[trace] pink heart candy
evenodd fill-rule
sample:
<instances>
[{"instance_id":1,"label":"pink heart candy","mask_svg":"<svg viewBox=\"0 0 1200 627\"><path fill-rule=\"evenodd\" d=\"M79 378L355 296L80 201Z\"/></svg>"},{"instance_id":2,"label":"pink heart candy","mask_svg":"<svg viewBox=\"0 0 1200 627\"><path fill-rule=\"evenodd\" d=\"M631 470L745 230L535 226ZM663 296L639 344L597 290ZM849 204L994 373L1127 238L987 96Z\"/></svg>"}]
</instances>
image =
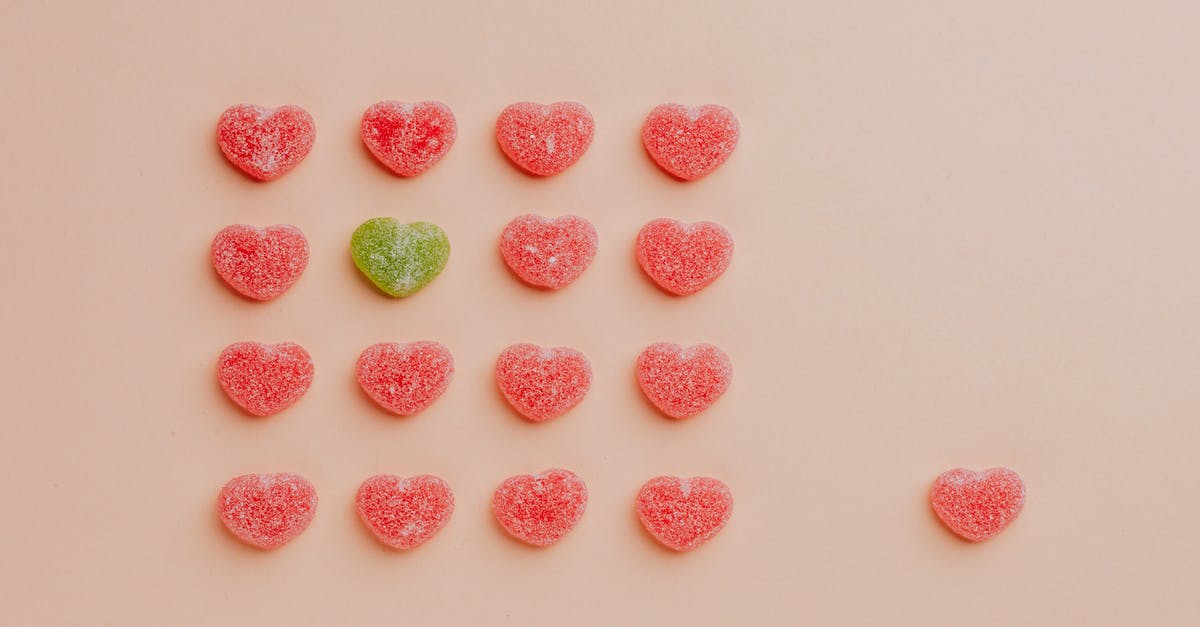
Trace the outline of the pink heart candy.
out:
<instances>
[{"instance_id":1,"label":"pink heart candy","mask_svg":"<svg viewBox=\"0 0 1200 627\"><path fill-rule=\"evenodd\" d=\"M415 103L384 101L373 105L364 112L361 123L361 138L372 154L384 165L394 173L407 177L415 176L430 168L443 158L453 145L457 134L456 120L449 107L440 102L430 101Z\"/></svg>"},{"instance_id":2,"label":"pink heart candy","mask_svg":"<svg viewBox=\"0 0 1200 627\"><path fill-rule=\"evenodd\" d=\"M430 540L449 520L454 509L454 496L445 480L431 475L409 477L381 474L369 478L362 483L356 495L356 505L360 518L372 533L384 544L393 548L412 549Z\"/></svg>"},{"instance_id":3,"label":"pink heart candy","mask_svg":"<svg viewBox=\"0 0 1200 627\"><path fill-rule=\"evenodd\" d=\"M676 551L689 551L707 542L723 528L732 513L733 499L728 487L720 481L709 477L684 478L671 476L660 476L646 482L641 488L637 497L637 512L640 520L649 533L664 545Z\"/></svg>"},{"instance_id":4,"label":"pink heart candy","mask_svg":"<svg viewBox=\"0 0 1200 627\"><path fill-rule=\"evenodd\" d=\"M642 131L643 142L647 151L657 164L673 176L686 181L698 179L712 172L730 156L736 147L740 136L740 127L737 119L728 108L712 104L694 107L670 103L660 105L651 111L644 123Z\"/></svg>"},{"instance_id":5,"label":"pink heart candy","mask_svg":"<svg viewBox=\"0 0 1200 627\"><path fill-rule=\"evenodd\" d=\"M654 282L667 292L677 295L688 295L699 291L715 281L729 266L733 253L733 238L725 228L712 222L699 222L688 224L669 219L657 219L647 224L639 231L636 241L636 256L643 270Z\"/></svg>"},{"instance_id":6,"label":"pink heart candy","mask_svg":"<svg viewBox=\"0 0 1200 627\"><path fill-rule=\"evenodd\" d=\"M497 120L495 130L497 140L504 153L517 165L530 174L541 176L550 176L561 172L575 163L589 147L594 133L594 121L589 111L582 104L575 102L558 102L548 105L530 102L518 102L505 108Z\"/></svg>"},{"instance_id":7,"label":"pink heart candy","mask_svg":"<svg viewBox=\"0 0 1200 627\"><path fill-rule=\"evenodd\" d=\"M515 218L506 226L501 235L500 250L503 258L513 273L530 285L552 289L560 289L575 281L588 267L595 257L598 240L596 230L590 222L578 216L570 215L550 219L532 214L527 214Z\"/></svg>"},{"instance_id":8,"label":"pink heart candy","mask_svg":"<svg viewBox=\"0 0 1200 627\"><path fill-rule=\"evenodd\" d=\"M313 519L318 501L315 489L304 477L290 473L273 474L247 474L232 479L223 486L218 497L218 513L226 528L238 538L248 544L263 549L275 549L287 543L302 533Z\"/></svg>"},{"instance_id":9,"label":"pink heart candy","mask_svg":"<svg viewBox=\"0 0 1200 627\"><path fill-rule=\"evenodd\" d=\"M218 121L217 132L218 143L226 158L248 175L258 180L268 181L282 176L299 164L309 154L315 139L315 125L311 116L301 107L290 105L270 109L248 104L239 104L224 110Z\"/></svg>"},{"instance_id":10,"label":"pink heart candy","mask_svg":"<svg viewBox=\"0 0 1200 627\"><path fill-rule=\"evenodd\" d=\"M237 292L253 300L265 301L275 298L291 287L299 278L306 268L309 257L308 241L300 230L290 225L276 225L260 228L242 224L226 226L214 238L211 249L212 264L220 277Z\"/></svg>"},{"instance_id":11,"label":"pink heart candy","mask_svg":"<svg viewBox=\"0 0 1200 627\"><path fill-rule=\"evenodd\" d=\"M493 513L498 521L510 535L526 543L536 546L548 546L557 542L575 526L584 514L588 498L587 487L578 476L568 470L552 469L536 475L518 475L505 480L494 493L492 504Z\"/></svg>"},{"instance_id":12,"label":"pink heart candy","mask_svg":"<svg viewBox=\"0 0 1200 627\"><path fill-rule=\"evenodd\" d=\"M586 356L578 350L564 347L546 348L527 343L518 343L510 346L503 351L497 361L495 374L498 385L505 398L516 411L530 421L539 422L560 416L575 407L585 396L590 386L592 375L590 364Z\"/></svg>"},{"instance_id":13,"label":"pink heart candy","mask_svg":"<svg viewBox=\"0 0 1200 627\"><path fill-rule=\"evenodd\" d=\"M968 540L977 542L988 539L1004 530L1022 511L1025 500L1025 486L1018 474L1008 468L998 467L978 472L961 468L952 469L943 473L936 478L930 492L931 505L937 515L950 530Z\"/></svg>"},{"instance_id":14,"label":"pink heart candy","mask_svg":"<svg viewBox=\"0 0 1200 627\"><path fill-rule=\"evenodd\" d=\"M443 394L454 375L454 360L448 349L440 343L431 341L419 341L404 344L391 342L379 343L366 348L360 355L356 367L356 373L359 384L372 400L388 411L403 416L411 416L427 408Z\"/></svg>"},{"instance_id":15,"label":"pink heart candy","mask_svg":"<svg viewBox=\"0 0 1200 627\"><path fill-rule=\"evenodd\" d=\"M225 347L218 359L218 379L222 388L235 403L255 416L268 416L288 408L305 394L311 384L314 373L314 365L308 352L300 345L289 342L274 344L265 344L257 342L238 342Z\"/></svg>"},{"instance_id":16,"label":"pink heart candy","mask_svg":"<svg viewBox=\"0 0 1200 627\"><path fill-rule=\"evenodd\" d=\"M648 347L638 356L636 369L638 382L645 395L655 407L667 416L678 419L687 418L702 412L715 402L729 388L733 373L731 361L726 353L714 345L705 343L687 347L672 343L659 342Z\"/></svg>"}]
</instances>

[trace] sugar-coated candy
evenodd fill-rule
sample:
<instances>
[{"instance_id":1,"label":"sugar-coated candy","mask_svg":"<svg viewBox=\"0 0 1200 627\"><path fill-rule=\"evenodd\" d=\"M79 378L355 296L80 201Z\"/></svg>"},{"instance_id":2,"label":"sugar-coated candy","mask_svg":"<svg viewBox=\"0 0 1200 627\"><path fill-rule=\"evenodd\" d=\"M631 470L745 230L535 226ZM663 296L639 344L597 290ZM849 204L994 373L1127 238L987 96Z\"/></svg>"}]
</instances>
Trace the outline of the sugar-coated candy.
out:
<instances>
[{"instance_id":1,"label":"sugar-coated candy","mask_svg":"<svg viewBox=\"0 0 1200 627\"><path fill-rule=\"evenodd\" d=\"M373 105L364 112L361 123L361 138L373 155L392 172L405 177L415 176L430 168L443 158L453 145L457 134L456 120L449 107L440 102L430 101L414 103L394 101L383 101Z\"/></svg>"},{"instance_id":2,"label":"sugar-coated candy","mask_svg":"<svg viewBox=\"0 0 1200 627\"><path fill-rule=\"evenodd\" d=\"M315 515L318 499L313 485L303 477L290 473L272 474L249 474L236 477L223 485L218 497L218 512L221 520L231 533L248 544L263 549L275 549L289 542L304 531Z\"/></svg>"},{"instance_id":3,"label":"sugar-coated candy","mask_svg":"<svg viewBox=\"0 0 1200 627\"><path fill-rule=\"evenodd\" d=\"M649 533L665 546L676 551L689 551L707 542L723 528L732 513L733 500L730 490L722 481L708 477L697 477L685 478L670 476L660 476L647 481L641 488L637 497L637 512L640 520Z\"/></svg>"},{"instance_id":4,"label":"sugar-coated candy","mask_svg":"<svg viewBox=\"0 0 1200 627\"><path fill-rule=\"evenodd\" d=\"M572 472L561 469L551 469L536 475L520 475L508 478L498 487L493 496L492 509L496 518L508 533L519 540L535 546L548 546L558 541L574 527L583 515L587 505L588 493L585 483Z\"/></svg>"},{"instance_id":5,"label":"sugar-coated candy","mask_svg":"<svg viewBox=\"0 0 1200 627\"><path fill-rule=\"evenodd\" d=\"M359 384L371 399L388 411L403 416L413 415L428 407L444 393L454 375L454 360L449 350L441 343L430 341L419 341L408 343L383 342L375 344L362 351L356 365L356 374Z\"/></svg>"},{"instance_id":6,"label":"sugar-coated candy","mask_svg":"<svg viewBox=\"0 0 1200 627\"><path fill-rule=\"evenodd\" d=\"M507 265L520 279L533 286L558 290L575 281L587 268L595 257L598 239L595 228L588 220L572 214L552 219L527 213L512 220L501 233L500 251Z\"/></svg>"},{"instance_id":7,"label":"sugar-coated candy","mask_svg":"<svg viewBox=\"0 0 1200 627\"><path fill-rule=\"evenodd\" d=\"M706 287L718 278L729 266L733 252L733 238L724 227L712 222L683 223L672 219L657 219L648 223L639 231L636 241L636 255L640 265L648 276L664 290L676 295L689 295Z\"/></svg>"},{"instance_id":8,"label":"sugar-coated candy","mask_svg":"<svg viewBox=\"0 0 1200 627\"><path fill-rule=\"evenodd\" d=\"M401 549L412 549L428 541L449 521L454 509L454 497L449 485L443 480L433 475L422 475L409 477L381 474L369 478L362 483L356 495L356 507L362 521L378 540L389 547Z\"/></svg>"},{"instance_id":9,"label":"sugar-coated candy","mask_svg":"<svg viewBox=\"0 0 1200 627\"><path fill-rule=\"evenodd\" d=\"M642 131L643 142L649 154L660 167L677 178L688 181L703 177L714 170L724 162L736 148L740 133L739 121L730 110L719 105L688 106L672 103L658 105L646 118Z\"/></svg>"},{"instance_id":10,"label":"sugar-coated candy","mask_svg":"<svg viewBox=\"0 0 1200 627\"><path fill-rule=\"evenodd\" d=\"M496 122L496 138L503 152L517 165L529 173L538 176L550 176L561 172L575 163L589 147L594 133L594 121L589 111L579 102L558 102L548 105L530 102L519 102L508 106L502 112Z\"/></svg>"},{"instance_id":11,"label":"sugar-coated candy","mask_svg":"<svg viewBox=\"0 0 1200 627\"><path fill-rule=\"evenodd\" d=\"M218 359L218 379L222 388L235 403L255 416L267 416L280 412L293 404L305 394L311 384L314 373L314 365L309 353L300 345L289 342L272 344L244 341L231 344L224 349Z\"/></svg>"},{"instance_id":12,"label":"sugar-coated candy","mask_svg":"<svg viewBox=\"0 0 1200 627\"><path fill-rule=\"evenodd\" d=\"M315 124L308 112L298 106L288 105L270 109L248 104L241 104L230 107L219 117L217 133L218 144L227 159L251 177L263 181L268 181L284 175L302 161L310 151L315 139Z\"/></svg>"},{"instance_id":13,"label":"sugar-coated candy","mask_svg":"<svg viewBox=\"0 0 1200 627\"><path fill-rule=\"evenodd\" d=\"M528 343L519 343L506 347L497 360L495 375L499 387L507 402L521 415L532 422L541 422L564 414L581 402L589 389L592 377L590 362L584 354L577 350L565 347L546 348Z\"/></svg>"},{"instance_id":14,"label":"sugar-coated candy","mask_svg":"<svg viewBox=\"0 0 1200 627\"><path fill-rule=\"evenodd\" d=\"M665 415L677 419L688 418L705 410L727 390L732 380L733 373L731 360L725 352L712 344L704 343L686 347L672 343L660 342L647 347L638 357L636 367L637 380L647 399Z\"/></svg>"},{"instance_id":15,"label":"sugar-coated candy","mask_svg":"<svg viewBox=\"0 0 1200 627\"><path fill-rule=\"evenodd\" d=\"M437 225L427 222L402 223L393 218L381 217L368 220L355 229L351 242L351 253L356 267L382 291L394 297L404 297L416 293L443 271L450 254L450 244L446 233Z\"/></svg>"},{"instance_id":16,"label":"sugar-coated candy","mask_svg":"<svg viewBox=\"0 0 1200 627\"><path fill-rule=\"evenodd\" d=\"M302 232L294 226L280 224L262 228L241 224L226 226L216 234L211 247L212 264L220 277L237 292L253 300L266 301L279 296L294 284L306 268L309 257L308 243Z\"/></svg>"},{"instance_id":17,"label":"sugar-coated candy","mask_svg":"<svg viewBox=\"0 0 1200 627\"><path fill-rule=\"evenodd\" d=\"M998 467L978 472L967 469L958 468L944 472L936 478L930 492L930 502L936 514L951 531L968 540L977 542L988 539L1004 530L1021 512L1025 499L1025 486L1018 474L1008 468Z\"/></svg>"}]
</instances>

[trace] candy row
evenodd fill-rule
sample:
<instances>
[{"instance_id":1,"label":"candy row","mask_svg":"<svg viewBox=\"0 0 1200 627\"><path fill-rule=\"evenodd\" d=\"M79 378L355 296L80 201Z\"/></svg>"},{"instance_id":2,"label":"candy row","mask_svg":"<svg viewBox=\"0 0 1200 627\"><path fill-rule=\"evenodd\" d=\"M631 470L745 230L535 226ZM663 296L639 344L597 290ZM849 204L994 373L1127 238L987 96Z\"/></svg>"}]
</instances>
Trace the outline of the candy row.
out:
<instances>
[{"instance_id":1,"label":"candy row","mask_svg":"<svg viewBox=\"0 0 1200 627\"><path fill-rule=\"evenodd\" d=\"M571 166L583 156L592 141L595 124L589 109L577 102L558 102L547 105L521 101L504 108L495 124L495 139L509 159L527 173L537 176L554 176ZM222 112L217 125L217 141L226 158L255 180L268 181L286 174L308 155L315 140L315 124L311 115L299 106L287 105L272 109L241 103ZM691 106L669 103L656 106L647 116L641 129L645 150L661 168L678 179L688 181L703 177L721 165L736 148L740 134L739 121L729 109L716 105ZM429 169L444 157L457 139L457 122L448 105L435 101L415 102L382 101L366 109L361 120L361 140L380 163L398 176L413 177Z\"/></svg>"},{"instance_id":2,"label":"candy row","mask_svg":"<svg viewBox=\"0 0 1200 627\"><path fill-rule=\"evenodd\" d=\"M591 363L581 351L565 347L546 348L525 342L508 346L496 360L495 379L505 399L518 414L532 422L541 422L563 415L580 403L590 388L592 377ZM361 352L354 369L361 388L377 405L396 415L411 416L427 408L445 392L454 374L454 360L448 348L434 340L404 343L386 342L374 344ZM709 408L728 388L732 379L732 363L725 351L708 343L687 346L662 342L649 345L636 359L636 378L647 399L664 415L677 419L689 418ZM297 402L309 389L315 372L311 356L302 346L289 342L274 344L239 342L227 346L218 357L217 376L222 388L232 401L254 416L268 416L279 412Z\"/></svg>"}]
</instances>

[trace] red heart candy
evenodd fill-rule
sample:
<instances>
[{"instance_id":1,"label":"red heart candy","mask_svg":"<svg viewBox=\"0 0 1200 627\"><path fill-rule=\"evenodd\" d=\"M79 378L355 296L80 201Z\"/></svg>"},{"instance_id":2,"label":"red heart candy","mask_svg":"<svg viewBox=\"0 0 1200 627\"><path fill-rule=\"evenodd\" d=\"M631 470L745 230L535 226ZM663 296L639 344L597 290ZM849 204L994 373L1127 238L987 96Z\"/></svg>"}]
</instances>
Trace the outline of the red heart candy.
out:
<instances>
[{"instance_id":1,"label":"red heart candy","mask_svg":"<svg viewBox=\"0 0 1200 627\"><path fill-rule=\"evenodd\" d=\"M733 238L723 226L710 222L699 222L688 224L669 219L657 219L647 224L639 231L636 242L636 252L639 263L647 275L664 290L677 295L688 295L703 289L717 279L729 266L733 252Z\"/></svg>"},{"instance_id":2,"label":"red heart candy","mask_svg":"<svg viewBox=\"0 0 1200 627\"><path fill-rule=\"evenodd\" d=\"M356 502L358 513L363 522L382 543L393 548L408 549L414 548L430 540L449 520L454 508L454 496L447 483L438 477L427 475L409 477L381 474L369 478L362 483L357 493Z\"/></svg>"},{"instance_id":3,"label":"red heart candy","mask_svg":"<svg viewBox=\"0 0 1200 627\"><path fill-rule=\"evenodd\" d=\"M501 353L496 365L496 380L505 398L518 413L533 422L540 422L562 415L577 405L585 396L590 386L592 375L590 364L586 356L578 350L564 347L546 348L527 343L520 343L509 346Z\"/></svg>"},{"instance_id":4,"label":"red heart candy","mask_svg":"<svg viewBox=\"0 0 1200 627\"><path fill-rule=\"evenodd\" d=\"M640 489L637 499L637 512L642 524L659 542L676 551L689 551L708 541L724 527L732 512L733 501L731 493L726 485L720 481L709 477L684 478L669 476L660 476L646 482Z\"/></svg>"},{"instance_id":5,"label":"red heart candy","mask_svg":"<svg viewBox=\"0 0 1200 627\"><path fill-rule=\"evenodd\" d=\"M642 128L643 142L650 156L666 171L679 179L692 180L703 177L721 165L736 148L740 133L739 121L729 109L716 105L693 107L670 103L657 106L647 117Z\"/></svg>"},{"instance_id":6,"label":"red heart candy","mask_svg":"<svg viewBox=\"0 0 1200 627\"><path fill-rule=\"evenodd\" d=\"M262 549L273 549L282 546L304 531L314 516L318 500L316 492L311 483L301 476L290 473L273 474L247 474L232 479L223 486L218 497L218 512L223 523L236 537L249 544Z\"/></svg>"},{"instance_id":7,"label":"red heart candy","mask_svg":"<svg viewBox=\"0 0 1200 627\"><path fill-rule=\"evenodd\" d=\"M356 368L358 382L371 399L388 411L403 416L409 416L424 410L444 393L454 374L454 360L448 349L439 343L428 340L409 343L379 343L366 348L360 355Z\"/></svg>"},{"instance_id":8,"label":"red heart candy","mask_svg":"<svg viewBox=\"0 0 1200 627\"><path fill-rule=\"evenodd\" d=\"M1025 499L1025 487L1020 477L1010 469L999 467L978 472L961 468L950 470L938 476L930 490L930 502L936 514L949 529L965 539L976 542L988 539L1004 530L1021 512Z\"/></svg>"},{"instance_id":9,"label":"red heart candy","mask_svg":"<svg viewBox=\"0 0 1200 627\"><path fill-rule=\"evenodd\" d=\"M270 345L257 342L237 342L226 347L218 358L218 379L226 394L237 404L250 413L257 416L268 416L284 410L302 397L310 386L314 373L314 365L308 352L300 345L288 342Z\"/></svg>"},{"instance_id":10,"label":"red heart candy","mask_svg":"<svg viewBox=\"0 0 1200 627\"><path fill-rule=\"evenodd\" d=\"M407 177L416 176L436 164L451 148L456 138L456 120L450 109L444 103L433 101L411 103L392 101L384 101L372 105L363 115L361 125L361 137L368 149L379 161L396 174Z\"/></svg>"},{"instance_id":11,"label":"red heart candy","mask_svg":"<svg viewBox=\"0 0 1200 627\"><path fill-rule=\"evenodd\" d=\"M264 181L272 180L286 174L307 156L315 140L315 125L311 116L301 107L290 105L270 109L248 104L239 104L231 107L223 112L218 122L217 135L219 146L228 160L253 178Z\"/></svg>"},{"instance_id":12,"label":"red heart candy","mask_svg":"<svg viewBox=\"0 0 1200 627\"><path fill-rule=\"evenodd\" d=\"M587 268L595 257L598 239L595 229L591 223L582 217L570 215L549 219L531 213L516 218L507 225L501 235L500 248L502 256L512 271L525 282L538 287L560 289L575 281Z\"/></svg>"},{"instance_id":13,"label":"red heart candy","mask_svg":"<svg viewBox=\"0 0 1200 627\"><path fill-rule=\"evenodd\" d=\"M240 224L225 227L214 238L211 249L212 263L219 276L236 291L251 299L263 301L277 297L293 285L304 271L308 262L309 250L307 241L301 230L289 225L275 225L263 228Z\"/></svg>"},{"instance_id":14,"label":"red heart candy","mask_svg":"<svg viewBox=\"0 0 1200 627\"><path fill-rule=\"evenodd\" d=\"M715 345L704 343L686 347L676 344L659 342L648 347L638 356L636 369L638 382L646 397L665 415L678 419L687 418L703 411L716 401L728 388L732 379L732 364L727 354Z\"/></svg>"},{"instance_id":15,"label":"red heart candy","mask_svg":"<svg viewBox=\"0 0 1200 627\"><path fill-rule=\"evenodd\" d=\"M590 146L594 132L594 122L590 113L582 104L575 102L558 102L548 105L530 102L520 102L508 106L503 110L496 123L496 138L503 152L516 164L529 173L540 176L549 176L561 172L576 162Z\"/></svg>"},{"instance_id":16,"label":"red heart candy","mask_svg":"<svg viewBox=\"0 0 1200 627\"><path fill-rule=\"evenodd\" d=\"M587 487L578 476L568 470L552 469L537 475L518 475L505 480L495 491L492 503L492 509L495 516L508 533L519 540L535 546L548 546L555 543L571 530L584 514L588 498Z\"/></svg>"}]
</instances>

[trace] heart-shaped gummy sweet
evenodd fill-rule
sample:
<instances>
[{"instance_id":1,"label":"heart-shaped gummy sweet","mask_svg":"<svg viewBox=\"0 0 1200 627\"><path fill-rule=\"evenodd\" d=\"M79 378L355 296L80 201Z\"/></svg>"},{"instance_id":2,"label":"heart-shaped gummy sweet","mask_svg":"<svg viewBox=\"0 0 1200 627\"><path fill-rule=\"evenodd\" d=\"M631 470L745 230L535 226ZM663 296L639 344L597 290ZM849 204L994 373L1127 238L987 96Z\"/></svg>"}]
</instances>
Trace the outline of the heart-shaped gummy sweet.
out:
<instances>
[{"instance_id":1,"label":"heart-shaped gummy sweet","mask_svg":"<svg viewBox=\"0 0 1200 627\"><path fill-rule=\"evenodd\" d=\"M437 476L425 475L409 477L381 474L369 478L362 483L356 495L356 505L360 518L377 539L387 546L400 549L412 549L428 541L450 520L454 507L454 496L448 484Z\"/></svg>"},{"instance_id":2,"label":"heart-shaped gummy sweet","mask_svg":"<svg viewBox=\"0 0 1200 627\"><path fill-rule=\"evenodd\" d=\"M660 105L651 111L644 122L642 133L645 148L656 163L671 175L686 181L698 179L713 171L727 159L737 146L740 133L739 121L730 110L724 107L710 104L697 107L670 103Z\"/></svg>"},{"instance_id":3,"label":"heart-shaped gummy sweet","mask_svg":"<svg viewBox=\"0 0 1200 627\"><path fill-rule=\"evenodd\" d=\"M382 217L368 220L355 229L351 242L351 253L356 267L382 291L394 297L404 297L416 293L443 271L450 254L450 244L445 232L437 225L426 222L401 223L394 218Z\"/></svg>"},{"instance_id":4,"label":"heart-shaped gummy sweet","mask_svg":"<svg viewBox=\"0 0 1200 627\"><path fill-rule=\"evenodd\" d=\"M501 234L500 249L503 258L514 274L530 285L552 289L560 289L575 281L587 268L595 257L598 239L596 231L592 224L581 216L569 215L551 219L532 214L526 214L516 218L507 225Z\"/></svg>"},{"instance_id":5,"label":"heart-shaped gummy sweet","mask_svg":"<svg viewBox=\"0 0 1200 627\"><path fill-rule=\"evenodd\" d=\"M288 105L270 109L248 104L239 104L224 110L218 121L217 134L218 143L226 158L248 175L258 180L269 181L284 175L302 161L310 151L315 139L315 124L308 112L298 106Z\"/></svg>"},{"instance_id":6,"label":"heart-shaped gummy sweet","mask_svg":"<svg viewBox=\"0 0 1200 627\"><path fill-rule=\"evenodd\" d=\"M413 415L425 409L444 393L454 374L454 360L448 349L440 343L431 341L419 341L408 343L377 343L362 351L356 365L356 373L359 384L372 400L388 411L403 416Z\"/></svg>"},{"instance_id":7,"label":"heart-shaped gummy sweet","mask_svg":"<svg viewBox=\"0 0 1200 627\"><path fill-rule=\"evenodd\" d=\"M978 472L961 468L946 471L936 478L930 492L930 502L936 514L951 531L968 540L976 542L988 539L1004 530L1021 512L1025 499L1025 486L1018 474L1008 468L998 467Z\"/></svg>"},{"instance_id":8,"label":"heart-shaped gummy sweet","mask_svg":"<svg viewBox=\"0 0 1200 627\"><path fill-rule=\"evenodd\" d=\"M211 249L212 264L220 277L237 292L251 299L265 301L279 296L296 282L307 266L309 255L308 241L300 230L290 225L275 225L262 228L241 224L226 226L214 238Z\"/></svg>"},{"instance_id":9,"label":"heart-shaped gummy sweet","mask_svg":"<svg viewBox=\"0 0 1200 627\"><path fill-rule=\"evenodd\" d=\"M647 275L664 290L676 295L689 295L706 287L718 278L729 266L733 252L733 238L724 227L712 222L684 223L669 219L657 219L648 223L639 231L636 241L636 253L639 263Z\"/></svg>"},{"instance_id":10,"label":"heart-shaped gummy sweet","mask_svg":"<svg viewBox=\"0 0 1200 627\"><path fill-rule=\"evenodd\" d=\"M732 512L733 500L730 490L723 482L709 477L697 477L685 478L670 476L660 476L646 482L641 488L637 497L637 513L644 527L662 544L676 551L689 551L708 541L724 527Z\"/></svg>"},{"instance_id":11,"label":"heart-shaped gummy sweet","mask_svg":"<svg viewBox=\"0 0 1200 627\"><path fill-rule=\"evenodd\" d=\"M228 530L241 540L260 549L275 549L287 543L305 530L315 514L318 500L314 486L303 477L290 473L273 474L247 474L232 479L223 486L218 497L218 514Z\"/></svg>"},{"instance_id":12,"label":"heart-shaped gummy sweet","mask_svg":"<svg viewBox=\"0 0 1200 627\"><path fill-rule=\"evenodd\" d=\"M561 172L575 163L589 147L594 133L594 121L589 111L579 102L558 102L548 105L530 102L520 102L507 106L497 119L495 131L497 140L504 153L517 165L528 173L539 176L550 176Z\"/></svg>"},{"instance_id":13,"label":"heart-shaped gummy sweet","mask_svg":"<svg viewBox=\"0 0 1200 627\"><path fill-rule=\"evenodd\" d=\"M532 422L540 422L562 415L576 406L585 396L590 386L592 375L589 359L579 351L568 347L545 348L529 343L518 343L510 346L503 351L497 360L495 376L499 387L506 400L520 414Z\"/></svg>"},{"instance_id":14,"label":"heart-shaped gummy sweet","mask_svg":"<svg viewBox=\"0 0 1200 627\"><path fill-rule=\"evenodd\" d=\"M731 361L726 353L712 344L704 343L686 347L672 343L659 342L648 347L638 356L636 368L637 380L645 395L655 407L667 416L678 419L687 418L703 411L716 401L729 387L733 374Z\"/></svg>"},{"instance_id":15,"label":"heart-shaped gummy sweet","mask_svg":"<svg viewBox=\"0 0 1200 627\"><path fill-rule=\"evenodd\" d=\"M548 546L558 541L576 525L583 515L587 505L588 493L585 483L572 472L561 469L552 469L536 475L518 475L505 480L494 493L492 507L495 517L508 533L519 540L535 546Z\"/></svg>"},{"instance_id":16,"label":"heart-shaped gummy sweet","mask_svg":"<svg viewBox=\"0 0 1200 627\"><path fill-rule=\"evenodd\" d=\"M373 155L392 172L405 177L415 176L430 168L443 158L453 145L457 133L455 117L449 108L441 102L431 101L412 103L393 101L383 101L373 105L364 112L361 124L361 138Z\"/></svg>"},{"instance_id":17,"label":"heart-shaped gummy sweet","mask_svg":"<svg viewBox=\"0 0 1200 627\"><path fill-rule=\"evenodd\" d=\"M225 347L218 359L218 379L226 394L238 405L255 416L267 416L280 412L293 404L305 394L311 384L314 373L314 365L308 352L300 345L289 342L274 344L265 344L257 342L238 342Z\"/></svg>"}]
</instances>

